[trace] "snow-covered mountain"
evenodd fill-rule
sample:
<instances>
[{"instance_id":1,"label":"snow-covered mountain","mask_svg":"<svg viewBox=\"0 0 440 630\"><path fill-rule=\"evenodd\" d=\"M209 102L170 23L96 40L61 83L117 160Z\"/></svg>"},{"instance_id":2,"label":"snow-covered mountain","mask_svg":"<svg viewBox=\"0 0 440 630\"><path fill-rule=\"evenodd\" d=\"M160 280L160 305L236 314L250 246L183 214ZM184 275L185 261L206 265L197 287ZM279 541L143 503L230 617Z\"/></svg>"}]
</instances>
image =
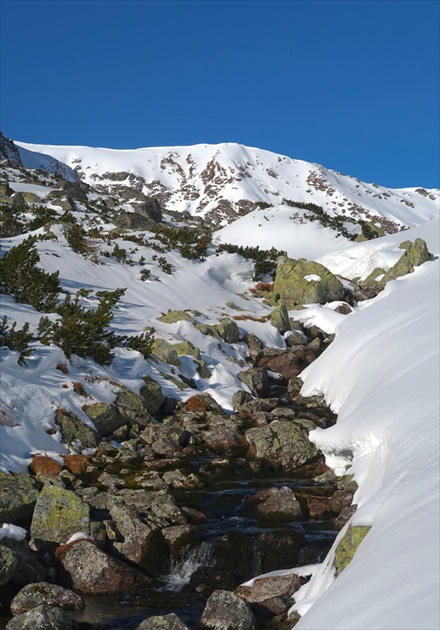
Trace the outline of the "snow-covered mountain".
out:
<instances>
[{"instance_id":1,"label":"snow-covered mountain","mask_svg":"<svg viewBox=\"0 0 440 630\"><path fill-rule=\"evenodd\" d=\"M86 408L96 404L113 405L122 391L140 392L147 376L159 385L169 404L181 405L196 393L208 393L226 413L233 414L232 396L238 391L250 391L237 375L247 369L252 343L284 352L294 331L317 328L336 339L302 374L304 396L324 396L339 419L333 427L312 430L310 436L338 476L352 474L359 485L353 500L359 507L338 535L325 561L301 573L314 576L297 593L291 607L302 615L298 628L318 630L341 628L402 630L435 629L438 618L438 320L439 191L420 189L388 190L305 162L233 144L120 151L82 147L58 147L8 142L1 156L2 257L32 236L39 259L37 267L60 278L59 304L68 291L86 311L98 308L103 291L126 290L113 305L108 331L134 339L154 326L157 345L152 354L120 342L110 364L101 364L85 353L67 356L60 340L49 339L37 331L43 315L55 323L63 316L16 299L2 278L1 313L10 329L29 325L31 354L20 361L19 338L0 349L0 472L25 473L35 452L60 460L71 449L81 451L73 439L66 443L57 420L61 412L73 415L87 429L94 427ZM271 320L274 305L270 282L258 286L255 275L258 253L227 253L218 243L285 250L290 257L316 260L341 279L345 299L288 309L293 330L281 333ZM376 269L379 279L402 258L406 242L424 238L434 258L387 284L385 290L368 292L362 282ZM371 527L349 566L336 578L334 560L337 548L350 526ZM237 338L218 334L224 318L237 325ZM264 258L263 280L271 281L275 253ZM122 216L144 217L140 225L119 223ZM8 537L12 524L0 528L0 539ZM360 241L361 233L383 237ZM216 227L212 241L207 226ZM169 309L179 312L166 320ZM313 272L306 281L318 282ZM161 210L149 198L159 199ZM125 448L113 440L112 448Z\"/></svg>"},{"instance_id":2,"label":"snow-covered mountain","mask_svg":"<svg viewBox=\"0 0 440 630\"><path fill-rule=\"evenodd\" d=\"M156 197L165 209L181 212L186 211L195 216L200 216L218 226L225 225L258 208L258 203L263 212L257 220L262 221L264 209L283 207L298 219L304 216L306 208L298 208L294 204L317 204L331 217L339 216L354 220L374 221L381 225L387 233L406 227L412 227L439 217L439 191L420 188L390 190L374 183L366 184L358 179L328 170L322 166L294 159L263 150L232 143L184 147L144 148L133 150L116 150L99 148L39 145L17 142L25 167L37 168L39 164L48 170L47 155L74 170L80 180L92 186L97 192L107 194L118 193L124 187Z\"/></svg>"}]
</instances>

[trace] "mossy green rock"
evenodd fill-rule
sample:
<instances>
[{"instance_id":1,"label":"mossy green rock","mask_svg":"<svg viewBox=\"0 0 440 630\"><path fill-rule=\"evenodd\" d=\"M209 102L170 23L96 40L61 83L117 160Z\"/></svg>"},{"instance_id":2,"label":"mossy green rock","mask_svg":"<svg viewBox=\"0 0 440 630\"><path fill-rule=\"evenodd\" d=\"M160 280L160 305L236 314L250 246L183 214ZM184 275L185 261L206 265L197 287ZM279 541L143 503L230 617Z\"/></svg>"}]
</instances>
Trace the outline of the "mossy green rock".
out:
<instances>
[{"instance_id":1,"label":"mossy green rock","mask_svg":"<svg viewBox=\"0 0 440 630\"><path fill-rule=\"evenodd\" d=\"M306 419L302 419L297 421L275 420L268 425L261 427L248 429L245 434L251 457L262 460L272 467L289 471L305 463L317 455L317 448L308 438L309 431L317 427L314 423Z\"/></svg>"},{"instance_id":2,"label":"mossy green rock","mask_svg":"<svg viewBox=\"0 0 440 630\"><path fill-rule=\"evenodd\" d=\"M0 185L0 196L5 196L9 197L13 195L14 193L13 189L10 187L8 182L1 182Z\"/></svg>"},{"instance_id":3,"label":"mossy green rock","mask_svg":"<svg viewBox=\"0 0 440 630\"><path fill-rule=\"evenodd\" d=\"M60 429L63 443L75 446L78 442L82 448L95 448L98 444L100 440L99 435L95 430L85 424L76 416L72 413L65 411L56 413L55 420Z\"/></svg>"},{"instance_id":4,"label":"mossy green rock","mask_svg":"<svg viewBox=\"0 0 440 630\"><path fill-rule=\"evenodd\" d=\"M89 508L76 493L53 485L46 484L39 495L34 512L31 527L31 534L34 545L37 549L49 547L53 544L65 543L74 533L80 532L89 533L90 523Z\"/></svg>"},{"instance_id":5,"label":"mossy green rock","mask_svg":"<svg viewBox=\"0 0 440 630\"><path fill-rule=\"evenodd\" d=\"M165 399L160 386L154 379L149 376L143 376L144 384L140 391L140 395L148 412L154 416L159 410Z\"/></svg>"},{"instance_id":6,"label":"mossy green rock","mask_svg":"<svg viewBox=\"0 0 440 630\"><path fill-rule=\"evenodd\" d=\"M223 339L228 343L238 343L240 336L238 327L235 321L231 319L227 318L223 318L218 325L217 328L222 339Z\"/></svg>"},{"instance_id":7,"label":"mossy green rock","mask_svg":"<svg viewBox=\"0 0 440 630\"><path fill-rule=\"evenodd\" d=\"M278 259L274 287L274 296L276 301L283 301L288 308L301 304L318 303L323 304L333 301L341 300L344 295L344 288L341 282L325 267L317 262L301 260L297 261L281 255Z\"/></svg>"},{"instance_id":8,"label":"mossy green rock","mask_svg":"<svg viewBox=\"0 0 440 630\"><path fill-rule=\"evenodd\" d=\"M180 367L180 360L176 351L173 345L169 343L163 339L157 338L153 341L152 348L152 354L165 363Z\"/></svg>"},{"instance_id":9,"label":"mossy green rock","mask_svg":"<svg viewBox=\"0 0 440 630\"><path fill-rule=\"evenodd\" d=\"M219 340L221 339L220 333L219 333L218 329L214 326L206 324L197 324L196 327L202 334L206 335L211 336Z\"/></svg>"},{"instance_id":10,"label":"mossy green rock","mask_svg":"<svg viewBox=\"0 0 440 630\"><path fill-rule=\"evenodd\" d=\"M13 523L20 523L31 518L39 493L34 481L30 476L18 473L12 474L8 474L0 472L0 522Z\"/></svg>"},{"instance_id":11,"label":"mossy green rock","mask_svg":"<svg viewBox=\"0 0 440 630\"><path fill-rule=\"evenodd\" d=\"M349 527L346 533L340 542L336 550L334 562L337 576L343 571L353 558L358 547L371 528L368 526L352 526L354 527Z\"/></svg>"},{"instance_id":12,"label":"mossy green rock","mask_svg":"<svg viewBox=\"0 0 440 630\"><path fill-rule=\"evenodd\" d=\"M169 310L167 313L157 318L159 321L170 324L178 323L180 321L187 321L195 325L195 320L187 311L179 310Z\"/></svg>"},{"instance_id":13,"label":"mossy green rock","mask_svg":"<svg viewBox=\"0 0 440 630\"><path fill-rule=\"evenodd\" d=\"M377 267L372 271L362 283L363 286L369 288L373 287L381 282L381 280L385 277L386 273L384 269Z\"/></svg>"},{"instance_id":14,"label":"mossy green rock","mask_svg":"<svg viewBox=\"0 0 440 630\"><path fill-rule=\"evenodd\" d=\"M379 288L384 288L389 281L403 276L413 272L415 266L418 266L426 262L434 260L434 256L429 252L426 242L422 239L418 238L413 241L415 242L405 241L400 245L404 247L405 251L395 265L388 270L378 283ZM369 278L368 277L364 283L367 287L367 282Z\"/></svg>"},{"instance_id":15,"label":"mossy green rock","mask_svg":"<svg viewBox=\"0 0 440 630\"><path fill-rule=\"evenodd\" d=\"M86 413L93 422L99 435L103 437L109 435L121 426L127 422L120 414L114 405L107 403L97 403L87 407L84 409Z\"/></svg>"},{"instance_id":16,"label":"mossy green rock","mask_svg":"<svg viewBox=\"0 0 440 630\"><path fill-rule=\"evenodd\" d=\"M291 329L289 315L285 304L282 303L272 311L271 316L271 323L282 335Z\"/></svg>"}]
</instances>

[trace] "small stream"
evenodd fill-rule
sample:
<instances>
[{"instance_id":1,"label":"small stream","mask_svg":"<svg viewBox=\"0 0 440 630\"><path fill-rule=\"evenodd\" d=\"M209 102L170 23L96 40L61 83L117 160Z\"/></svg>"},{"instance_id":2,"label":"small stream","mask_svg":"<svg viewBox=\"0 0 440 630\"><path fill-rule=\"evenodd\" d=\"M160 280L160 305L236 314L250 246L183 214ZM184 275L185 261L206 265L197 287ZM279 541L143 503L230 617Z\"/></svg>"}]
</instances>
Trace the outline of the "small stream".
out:
<instances>
[{"instance_id":1,"label":"small stream","mask_svg":"<svg viewBox=\"0 0 440 630\"><path fill-rule=\"evenodd\" d=\"M203 475L203 464L199 461L197 473L205 481L205 488L172 491L180 507L199 511L208 517L197 525L197 543L186 550L184 555L173 565L169 573L155 578L153 585L142 593L119 599L105 596L85 597L86 609L69 615L80 621L92 623L100 630L133 630L144 618L175 612L190 628L194 628L201 615L207 598L216 588L231 590L248 579L269 571L316 563L323 560L337 533L331 520L319 521L306 518L294 521L284 518L257 519L248 517L244 508L247 497L264 488L288 486L302 504L307 496L329 496L334 488L315 484L307 479L295 479L292 474L268 473L250 476L249 471L236 466L234 472L223 470Z\"/></svg>"}]
</instances>

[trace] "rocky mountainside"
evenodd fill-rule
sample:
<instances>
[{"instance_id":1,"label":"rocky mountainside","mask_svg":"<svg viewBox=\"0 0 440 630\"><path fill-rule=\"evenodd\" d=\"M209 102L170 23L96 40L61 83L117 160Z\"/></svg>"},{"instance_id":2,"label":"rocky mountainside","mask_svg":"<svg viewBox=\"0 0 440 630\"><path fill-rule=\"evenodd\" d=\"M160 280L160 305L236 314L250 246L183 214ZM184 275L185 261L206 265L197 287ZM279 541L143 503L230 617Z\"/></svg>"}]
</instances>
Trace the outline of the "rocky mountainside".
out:
<instances>
[{"instance_id":1,"label":"rocky mountainside","mask_svg":"<svg viewBox=\"0 0 440 630\"><path fill-rule=\"evenodd\" d=\"M420 188L395 190L385 188L375 183L367 184L355 178L331 171L319 165L293 159L263 150L232 143L183 147L147 148L132 150L117 150L98 148L39 145L16 142L25 166L50 171L62 164L71 169L80 181L91 186L90 191L106 200L113 197L122 197L126 203L137 202L146 195L155 197L165 210L184 212L201 217L213 227L220 227L254 210L272 207L295 207L294 225L315 219L336 230L343 228L348 234L360 234L363 222L371 222L379 233L390 233L438 218L439 191ZM48 155L55 161L51 164L48 160ZM74 179L71 171L68 176Z\"/></svg>"}]
</instances>

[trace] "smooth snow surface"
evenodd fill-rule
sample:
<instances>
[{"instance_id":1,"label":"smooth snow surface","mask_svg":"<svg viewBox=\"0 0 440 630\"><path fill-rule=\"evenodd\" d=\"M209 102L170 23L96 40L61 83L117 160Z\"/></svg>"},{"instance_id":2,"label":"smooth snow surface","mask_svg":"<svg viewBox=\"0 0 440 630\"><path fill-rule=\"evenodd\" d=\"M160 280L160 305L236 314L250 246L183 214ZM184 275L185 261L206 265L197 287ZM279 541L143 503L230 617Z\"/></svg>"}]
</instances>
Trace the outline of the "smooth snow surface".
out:
<instances>
[{"instance_id":1,"label":"smooth snow surface","mask_svg":"<svg viewBox=\"0 0 440 630\"><path fill-rule=\"evenodd\" d=\"M311 433L312 439L325 454L327 463L339 473L351 472L360 486L354 499L360 508L351 520L351 525L372 525L371 530L361 544L353 560L335 581L332 566L334 550L347 528L341 532L322 567L295 597L295 607L304 617L296 627L309 630L362 629L437 629L439 622L439 398L439 306L438 299L439 277L438 261L424 264L411 274L390 284L369 306L351 315L338 330L337 338L325 353L301 375L305 381L302 394L323 393L338 417L337 425L326 430L318 429Z\"/></svg>"}]
</instances>

